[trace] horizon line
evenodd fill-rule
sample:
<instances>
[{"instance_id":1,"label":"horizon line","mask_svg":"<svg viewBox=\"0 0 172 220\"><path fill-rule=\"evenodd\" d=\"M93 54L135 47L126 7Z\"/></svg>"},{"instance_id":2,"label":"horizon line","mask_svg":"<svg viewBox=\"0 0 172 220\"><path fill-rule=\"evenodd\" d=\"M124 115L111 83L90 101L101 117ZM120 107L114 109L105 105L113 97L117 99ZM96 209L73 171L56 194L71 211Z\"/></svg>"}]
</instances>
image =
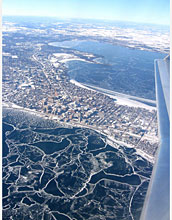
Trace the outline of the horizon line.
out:
<instances>
[{"instance_id":1,"label":"horizon line","mask_svg":"<svg viewBox=\"0 0 172 220\"><path fill-rule=\"evenodd\" d=\"M132 23L140 24L151 25L166 26L170 27L170 24L153 23L149 23L140 21L135 22L137 21L126 20L108 19L104 18L106 19L96 18L90 18L74 17L66 17L56 16L52 16L44 15L46 16L40 15L9 15L5 14L7 15L2 15L2 20L3 22L3 17L29 17L46 18L55 19L70 20L74 19L75 20L87 20L104 21L115 22Z\"/></svg>"}]
</instances>

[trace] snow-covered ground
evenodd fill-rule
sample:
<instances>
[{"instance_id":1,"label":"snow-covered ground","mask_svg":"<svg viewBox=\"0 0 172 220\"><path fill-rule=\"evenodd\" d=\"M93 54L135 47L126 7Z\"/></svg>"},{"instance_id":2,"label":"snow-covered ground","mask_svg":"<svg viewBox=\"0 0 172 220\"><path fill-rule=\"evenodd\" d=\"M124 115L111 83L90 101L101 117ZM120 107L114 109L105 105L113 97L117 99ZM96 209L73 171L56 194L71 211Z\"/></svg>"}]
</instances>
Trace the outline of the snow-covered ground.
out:
<instances>
[{"instance_id":1,"label":"snow-covered ground","mask_svg":"<svg viewBox=\"0 0 172 220\"><path fill-rule=\"evenodd\" d=\"M114 99L116 99L116 101L115 102L120 105L125 105L133 107L137 107L144 108L150 110L155 110L156 108L157 107L150 106L138 101L132 100L129 98L128 99L126 94L126 98L124 94L116 93L119 95L111 95L105 92L107 91L105 89L103 93L103 91L101 92L108 96ZM83 83L80 83L73 79L71 79L70 82L82 88L85 88L86 89L96 91L96 87L95 86L95 90L93 88L94 88L92 85L92 88L87 87L88 86L81 84Z\"/></svg>"}]
</instances>

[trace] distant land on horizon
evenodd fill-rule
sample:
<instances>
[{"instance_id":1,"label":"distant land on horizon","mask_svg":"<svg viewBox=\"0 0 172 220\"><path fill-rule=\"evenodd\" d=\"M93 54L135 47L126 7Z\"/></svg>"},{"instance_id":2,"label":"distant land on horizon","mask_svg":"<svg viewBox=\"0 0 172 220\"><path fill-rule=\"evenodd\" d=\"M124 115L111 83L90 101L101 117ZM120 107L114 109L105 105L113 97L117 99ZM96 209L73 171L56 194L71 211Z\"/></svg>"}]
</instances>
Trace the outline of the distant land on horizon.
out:
<instances>
[{"instance_id":1,"label":"distant land on horizon","mask_svg":"<svg viewBox=\"0 0 172 220\"><path fill-rule=\"evenodd\" d=\"M77 18L68 17L70 18L51 16L39 16L17 15L2 15L2 20L7 18L8 20L10 19L14 20L15 18L17 22L19 18L29 19L33 19L34 17L35 22L40 21L38 20L51 21L49 20L56 21L72 21L77 22L81 21L83 24L83 22L96 23L100 23L116 24L116 25L118 24L126 26L130 25L132 26L137 25L150 26L163 27L169 29L170 32L170 25L168 24L164 24L150 23L130 21L116 20L109 19L105 19L87 18Z\"/></svg>"}]
</instances>

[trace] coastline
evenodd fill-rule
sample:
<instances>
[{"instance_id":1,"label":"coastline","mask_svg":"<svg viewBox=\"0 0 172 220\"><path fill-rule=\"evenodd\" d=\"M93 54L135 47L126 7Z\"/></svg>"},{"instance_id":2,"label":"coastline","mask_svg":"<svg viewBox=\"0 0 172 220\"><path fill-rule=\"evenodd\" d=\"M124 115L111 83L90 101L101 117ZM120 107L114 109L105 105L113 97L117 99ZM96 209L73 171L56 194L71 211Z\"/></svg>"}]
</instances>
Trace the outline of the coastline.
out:
<instances>
[{"instance_id":1,"label":"coastline","mask_svg":"<svg viewBox=\"0 0 172 220\"><path fill-rule=\"evenodd\" d=\"M60 122L58 116L55 116L49 115L45 113L39 112L33 109L24 108L17 105L13 103L2 103L2 106L9 108L16 109L27 112L27 113L36 115L36 116L49 120L53 120L58 123L62 125L62 126L67 128L72 127L78 127L92 129L97 132L105 136L106 138L106 142L116 149L118 149L118 145L122 145L129 148L134 148L136 151L138 155L139 155L150 162L153 163L155 162L155 158L147 154L141 150L136 148L133 146L126 143L122 141L115 140L113 137L113 136L108 135L107 133L100 129L94 126L82 124L82 123L75 122L71 123L67 122Z\"/></svg>"}]
</instances>

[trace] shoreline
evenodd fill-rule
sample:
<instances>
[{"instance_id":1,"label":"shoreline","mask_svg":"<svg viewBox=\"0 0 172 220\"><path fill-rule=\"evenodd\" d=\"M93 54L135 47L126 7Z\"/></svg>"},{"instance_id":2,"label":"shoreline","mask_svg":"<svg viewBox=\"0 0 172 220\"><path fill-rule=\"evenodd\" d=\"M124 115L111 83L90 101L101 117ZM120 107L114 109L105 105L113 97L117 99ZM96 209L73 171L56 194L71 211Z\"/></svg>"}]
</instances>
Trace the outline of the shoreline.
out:
<instances>
[{"instance_id":1,"label":"shoreline","mask_svg":"<svg viewBox=\"0 0 172 220\"><path fill-rule=\"evenodd\" d=\"M130 148L134 148L136 151L136 153L145 159L152 163L156 162L155 161L155 158L147 154L141 150L136 148L135 147L124 142L115 140L113 137L107 134L102 130L101 130L96 127L75 122L71 123L67 122L60 122L58 116L54 116L50 115L30 109L21 107L13 103L4 103L3 101L2 106L3 107L9 108L16 109L26 112L30 114L33 114L39 117L41 117L48 120L53 120L60 125L65 126L63 127L67 128L71 127L69 128L79 127L84 128L91 129L105 136L106 138L106 142L112 146L113 147L117 149L119 148L116 145L116 144L120 146L120 144L126 147Z\"/></svg>"},{"instance_id":2,"label":"shoreline","mask_svg":"<svg viewBox=\"0 0 172 220\"><path fill-rule=\"evenodd\" d=\"M148 110L156 110L157 108L153 106L151 106L147 104L143 103L143 101L148 102L155 104L156 104L156 101L144 99L145 98L136 97L128 95L127 95L120 93L105 89L94 86L86 85L88 84L81 83L73 79L71 79L70 82L82 88L101 93L110 97L113 99L115 99L115 102L120 105L125 105L132 107L137 107L144 108ZM111 93L113 94L108 94Z\"/></svg>"}]
</instances>

